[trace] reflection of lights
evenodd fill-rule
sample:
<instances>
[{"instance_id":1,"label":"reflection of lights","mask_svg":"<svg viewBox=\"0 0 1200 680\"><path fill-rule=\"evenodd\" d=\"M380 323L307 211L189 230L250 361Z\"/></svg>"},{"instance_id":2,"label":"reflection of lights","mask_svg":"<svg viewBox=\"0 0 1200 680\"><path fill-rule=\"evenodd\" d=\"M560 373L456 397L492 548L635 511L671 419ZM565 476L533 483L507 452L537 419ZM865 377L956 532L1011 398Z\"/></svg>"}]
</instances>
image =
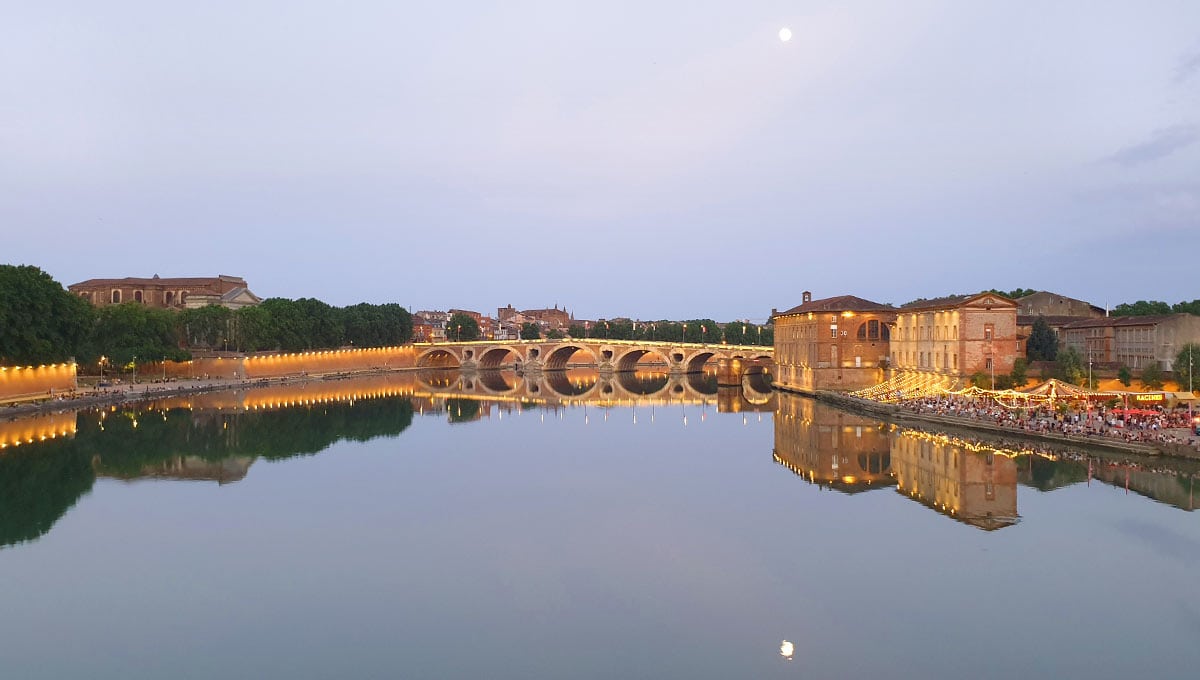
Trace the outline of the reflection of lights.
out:
<instances>
[{"instance_id":1,"label":"reflection of lights","mask_svg":"<svg viewBox=\"0 0 1200 680\"><path fill-rule=\"evenodd\" d=\"M794 653L794 644L787 640L783 640L780 645L780 655L789 661L792 660Z\"/></svg>"}]
</instances>

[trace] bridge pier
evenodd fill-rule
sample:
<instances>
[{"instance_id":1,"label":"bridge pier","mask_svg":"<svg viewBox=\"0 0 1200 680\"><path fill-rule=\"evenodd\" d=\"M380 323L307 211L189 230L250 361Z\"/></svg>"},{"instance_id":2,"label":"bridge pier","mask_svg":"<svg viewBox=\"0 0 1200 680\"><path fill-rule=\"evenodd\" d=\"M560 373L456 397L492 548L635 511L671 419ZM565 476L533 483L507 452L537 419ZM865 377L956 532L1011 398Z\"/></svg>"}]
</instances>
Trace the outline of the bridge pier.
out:
<instances>
[{"instance_id":1,"label":"bridge pier","mask_svg":"<svg viewBox=\"0 0 1200 680\"><path fill-rule=\"evenodd\" d=\"M743 360L739 358L719 358L717 364L717 382L719 386L729 387L732 386L740 386L744 369Z\"/></svg>"}]
</instances>

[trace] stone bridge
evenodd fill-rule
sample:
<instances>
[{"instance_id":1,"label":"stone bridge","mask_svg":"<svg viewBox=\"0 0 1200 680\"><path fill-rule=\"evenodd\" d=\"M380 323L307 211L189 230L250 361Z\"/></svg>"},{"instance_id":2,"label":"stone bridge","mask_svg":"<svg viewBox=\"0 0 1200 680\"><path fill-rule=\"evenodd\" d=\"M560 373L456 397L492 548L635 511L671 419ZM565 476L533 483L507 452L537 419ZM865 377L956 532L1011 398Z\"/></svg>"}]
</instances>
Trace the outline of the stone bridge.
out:
<instances>
[{"instance_id":1,"label":"stone bridge","mask_svg":"<svg viewBox=\"0 0 1200 680\"><path fill-rule=\"evenodd\" d=\"M573 366L595 367L603 373L624 373L636 370L640 362L662 366L671 374L701 373L708 362L716 361L718 368L718 379L721 385L739 385L743 374L768 372L773 365L774 347L710 344L587 339L560 339L554 340L448 342L416 346L416 366L423 368L459 368L466 370L514 369L522 372L561 371Z\"/></svg>"}]
</instances>

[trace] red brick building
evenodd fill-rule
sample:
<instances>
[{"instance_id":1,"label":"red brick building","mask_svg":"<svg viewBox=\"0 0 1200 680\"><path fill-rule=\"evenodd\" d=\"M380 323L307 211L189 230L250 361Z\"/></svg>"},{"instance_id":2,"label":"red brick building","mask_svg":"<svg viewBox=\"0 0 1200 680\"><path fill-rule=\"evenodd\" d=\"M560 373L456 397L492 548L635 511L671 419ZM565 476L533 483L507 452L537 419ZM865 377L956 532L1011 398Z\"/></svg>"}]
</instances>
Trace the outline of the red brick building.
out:
<instances>
[{"instance_id":1,"label":"red brick building","mask_svg":"<svg viewBox=\"0 0 1200 680\"><path fill-rule=\"evenodd\" d=\"M68 286L69 291L82 297L97 306L134 302L162 308L178 309L216 304L232 308L237 308L256 304L262 300L250 292L244 279L235 276L161 278L157 274L150 278L91 279Z\"/></svg>"},{"instance_id":2,"label":"red brick building","mask_svg":"<svg viewBox=\"0 0 1200 680\"><path fill-rule=\"evenodd\" d=\"M774 311L776 384L783 388L804 391L828 389L850 391L882 383L889 353L890 327L895 321L897 310L893 307L849 295L813 300L810 292L804 291L801 305L780 313Z\"/></svg>"}]
</instances>

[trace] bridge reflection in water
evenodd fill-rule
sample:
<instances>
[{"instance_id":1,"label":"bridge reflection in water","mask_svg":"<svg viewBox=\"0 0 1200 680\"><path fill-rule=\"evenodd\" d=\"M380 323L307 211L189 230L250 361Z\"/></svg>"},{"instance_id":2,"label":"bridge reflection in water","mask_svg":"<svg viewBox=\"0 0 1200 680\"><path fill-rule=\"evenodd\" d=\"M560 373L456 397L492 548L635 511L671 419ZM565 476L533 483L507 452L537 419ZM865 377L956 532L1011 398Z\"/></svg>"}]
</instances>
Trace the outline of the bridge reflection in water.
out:
<instances>
[{"instance_id":1,"label":"bridge reflection in water","mask_svg":"<svg viewBox=\"0 0 1200 680\"><path fill-rule=\"evenodd\" d=\"M812 485L851 494L887 488L957 520L990 532L1019 522L1017 483L1046 491L1095 480L1189 511L1195 509L1196 476L1200 476L1200 463L1193 461L1154 461L1152 468L1089 456L1085 453L979 441L901 428L866 416L850 413L799 395L779 393L775 424L774 460Z\"/></svg>"},{"instance_id":2,"label":"bridge reflection in water","mask_svg":"<svg viewBox=\"0 0 1200 680\"><path fill-rule=\"evenodd\" d=\"M504 371L435 370L385 373L340 379L300 381L165 398L101 410L62 411L0 422L0 547L36 539L45 534L101 477L122 480L149 478L230 483L243 479L256 459L277 460L321 452L340 440L362 441L399 435L411 424L414 414L443 414L452 423L467 422L506 412L592 405L604 407L672 405L712 408L719 412L773 412L776 402L767 376L745 376L745 388L719 386L711 373L672 376L648 371L602 376L594 369L570 369L531 378Z\"/></svg>"}]
</instances>

